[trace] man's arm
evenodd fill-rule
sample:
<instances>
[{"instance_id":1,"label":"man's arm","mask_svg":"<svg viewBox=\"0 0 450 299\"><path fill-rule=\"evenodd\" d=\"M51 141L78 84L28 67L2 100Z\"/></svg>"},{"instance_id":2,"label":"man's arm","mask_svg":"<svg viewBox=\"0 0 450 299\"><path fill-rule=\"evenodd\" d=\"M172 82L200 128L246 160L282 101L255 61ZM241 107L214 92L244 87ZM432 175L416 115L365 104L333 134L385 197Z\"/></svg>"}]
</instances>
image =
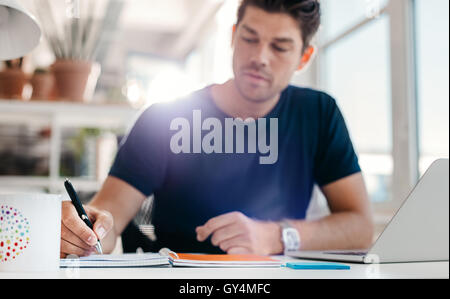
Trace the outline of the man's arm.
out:
<instances>
[{"instance_id":1,"label":"man's arm","mask_svg":"<svg viewBox=\"0 0 450 299\"><path fill-rule=\"evenodd\" d=\"M301 234L301 250L362 249L369 247L372 243L373 227L371 218L370 205L362 174L359 173L340 180L323 187L322 189L328 201L332 214L320 220L314 221L296 220L290 221ZM211 234L211 243L228 253L280 254L283 250L283 245L281 241L281 231L279 223L273 222L267 222L251 219L240 213L235 212L215 217L196 229L198 241L205 241Z\"/></svg>"},{"instance_id":2,"label":"man's arm","mask_svg":"<svg viewBox=\"0 0 450 299\"><path fill-rule=\"evenodd\" d=\"M369 199L364 182L362 174L358 173L330 184L321 188L327 200L332 215L316 221L291 221L300 233L301 239L301 250L352 249L363 249L368 248L372 244L373 232L373 225Z\"/></svg>"},{"instance_id":3,"label":"man's arm","mask_svg":"<svg viewBox=\"0 0 450 299\"><path fill-rule=\"evenodd\" d=\"M94 226L94 231L90 230L79 217L73 205L69 202L64 202L62 208L61 252L61 257L71 254L75 254L79 256L89 255L92 251L92 246L95 245L97 238L100 238L104 253L111 253L114 249L117 238L136 214L145 199L145 195L127 183L115 177L109 176L105 181L101 189L95 196L85 209Z\"/></svg>"}]
</instances>

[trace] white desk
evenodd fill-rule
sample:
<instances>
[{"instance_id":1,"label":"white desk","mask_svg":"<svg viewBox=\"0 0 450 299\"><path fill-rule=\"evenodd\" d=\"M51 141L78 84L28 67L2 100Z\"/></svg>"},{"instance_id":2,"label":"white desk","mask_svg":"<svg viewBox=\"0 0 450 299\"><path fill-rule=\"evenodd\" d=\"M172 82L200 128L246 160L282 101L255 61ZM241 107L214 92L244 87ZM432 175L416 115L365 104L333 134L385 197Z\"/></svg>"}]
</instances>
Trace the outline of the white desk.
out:
<instances>
[{"instance_id":1,"label":"white desk","mask_svg":"<svg viewBox=\"0 0 450 299\"><path fill-rule=\"evenodd\" d=\"M347 264L351 266L351 270L294 270L286 268L266 268L260 269L238 268L224 268L219 270L212 268L200 269L202 268L139 268L117 269L61 269L57 272L51 273L0 273L0 279L10 278L17 279L51 279L69 279L73 278L94 279L187 279L248 279L373 279L419 279L423 278L430 279L434 278L449 279L449 262L434 262L432 263L412 263L371 265L353 264ZM293 261L291 259L283 257L283 261Z\"/></svg>"}]
</instances>

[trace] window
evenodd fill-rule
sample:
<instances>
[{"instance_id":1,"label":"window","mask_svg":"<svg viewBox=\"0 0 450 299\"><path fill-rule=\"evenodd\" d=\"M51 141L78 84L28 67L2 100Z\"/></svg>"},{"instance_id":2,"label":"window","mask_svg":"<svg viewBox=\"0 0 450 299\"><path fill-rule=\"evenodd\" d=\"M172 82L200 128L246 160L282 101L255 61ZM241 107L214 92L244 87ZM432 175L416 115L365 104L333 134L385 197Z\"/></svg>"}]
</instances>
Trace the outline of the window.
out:
<instances>
[{"instance_id":1,"label":"window","mask_svg":"<svg viewBox=\"0 0 450 299\"><path fill-rule=\"evenodd\" d=\"M395 210L418 180L418 174L422 175L434 160L449 157L449 0L404 0L400 1L374 0L323 0L323 25L320 35L321 55L319 55L318 86L330 93L336 98L346 119L365 174L371 198L375 202L392 199L390 207Z\"/></svg>"},{"instance_id":2,"label":"window","mask_svg":"<svg viewBox=\"0 0 450 299\"><path fill-rule=\"evenodd\" d=\"M322 49L320 75L321 88L331 94L336 100L344 116L356 150L358 154L371 200L375 203L391 199L391 186L393 166L392 155L391 97L390 62L389 19L388 15L382 15L365 24ZM341 1L329 0L324 2L324 36L329 36L326 40L335 38L332 34L339 34L355 24L351 21L364 19L367 8L363 4L369 1ZM347 8L354 2L359 3L356 10ZM331 14L327 9L333 9Z\"/></svg>"},{"instance_id":3,"label":"window","mask_svg":"<svg viewBox=\"0 0 450 299\"><path fill-rule=\"evenodd\" d=\"M352 26L360 22L366 18L371 18L377 16L389 0L338 0L340 1L332 0L326 0L321 2L322 8L322 21L324 25L322 29L322 39L329 40L344 32Z\"/></svg>"},{"instance_id":4,"label":"window","mask_svg":"<svg viewBox=\"0 0 450 299\"><path fill-rule=\"evenodd\" d=\"M420 173L423 174L433 161L439 158L449 157L449 35L449 0L415 0L416 34L417 80L418 108L419 138L419 152L420 156L419 167Z\"/></svg>"}]
</instances>

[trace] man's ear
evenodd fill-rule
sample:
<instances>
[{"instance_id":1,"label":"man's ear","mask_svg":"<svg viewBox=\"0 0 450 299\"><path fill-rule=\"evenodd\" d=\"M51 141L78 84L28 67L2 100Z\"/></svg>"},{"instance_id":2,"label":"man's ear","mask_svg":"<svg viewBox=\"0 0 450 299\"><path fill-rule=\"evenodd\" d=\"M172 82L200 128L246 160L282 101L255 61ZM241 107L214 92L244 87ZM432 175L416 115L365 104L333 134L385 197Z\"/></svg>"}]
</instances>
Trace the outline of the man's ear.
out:
<instances>
[{"instance_id":1,"label":"man's ear","mask_svg":"<svg viewBox=\"0 0 450 299\"><path fill-rule=\"evenodd\" d=\"M232 49L234 47L234 43L237 27L237 26L235 23L232 28L232 34L231 45Z\"/></svg>"},{"instance_id":2,"label":"man's ear","mask_svg":"<svg viewBox=\"0 0 450 299\"><path fill-rule=\"evenodd\" d=\"M304 52L302 57L298 68L297 71L299 71L305 68L305 67L313 58L316 52L316 48L313 46L309 46Z\"/></svg>"}]
</instances>

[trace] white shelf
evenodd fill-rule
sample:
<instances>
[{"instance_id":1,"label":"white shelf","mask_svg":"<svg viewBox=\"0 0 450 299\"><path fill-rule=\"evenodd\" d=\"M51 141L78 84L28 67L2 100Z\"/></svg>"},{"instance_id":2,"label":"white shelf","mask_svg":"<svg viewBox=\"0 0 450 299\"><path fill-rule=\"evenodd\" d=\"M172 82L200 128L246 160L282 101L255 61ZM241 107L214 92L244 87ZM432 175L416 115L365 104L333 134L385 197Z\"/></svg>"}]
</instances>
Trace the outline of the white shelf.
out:
<instances>
[{"instance_id":1,"label":"white shelf","mask_svg":"<svg viewBox=\"0 0 450 299\"><path fill-rule=\"evenodd\" d=\"M0 100L0 123L13 124L29 124L33 122L51 123L56 121L61 126L70 126L79 127L88 126L102 128L115 128L120 127L133 120L133 117L137 114L138 110L127 105L77 103L73 102L43 101Z\"/></svg>"},{"instance_id":2,"label":"white shelf","mask_svg":"<svg viewBox=\"0 0 450 299\"><path fill-rule=\"evenodd\" d=\"M0 190L20 190L24 191L31 190L41 190L46 189L51 190L52 193L64 193L64 182L65 178L59 178L55 180L49 177L21 176L0 176ZM75 188L79 191L90 192L94 192L99 190L102 184L102 182L93 179L75 178L69 178Z\"/></svg>"},{"instance_id":3,"label":"white shelf","mask_svg":"<svg viewBox=\"0 0 450 299\"><path fill-rule=\"evenodd\" d=\"M74 102L42 101L32 101L4 100L0 99L0 124L5 125L27 125L31 126L42 125L49 126L52 132L50 141L49 166L50 175L47 177L7 176L0 176L0 189L15 189L46 188L52 193L57 193L61 191L63 187L63 178L59 177L62 139L62 131L63 127L81 128L85 127L94 128L125 131L131 126L138 115L138 110L127 105L109 104L78 103ZM97 180L91 180L80 178L71 179L80 191L96 191L101 187L101 183Z\"/></svg>"}]
</instances>

